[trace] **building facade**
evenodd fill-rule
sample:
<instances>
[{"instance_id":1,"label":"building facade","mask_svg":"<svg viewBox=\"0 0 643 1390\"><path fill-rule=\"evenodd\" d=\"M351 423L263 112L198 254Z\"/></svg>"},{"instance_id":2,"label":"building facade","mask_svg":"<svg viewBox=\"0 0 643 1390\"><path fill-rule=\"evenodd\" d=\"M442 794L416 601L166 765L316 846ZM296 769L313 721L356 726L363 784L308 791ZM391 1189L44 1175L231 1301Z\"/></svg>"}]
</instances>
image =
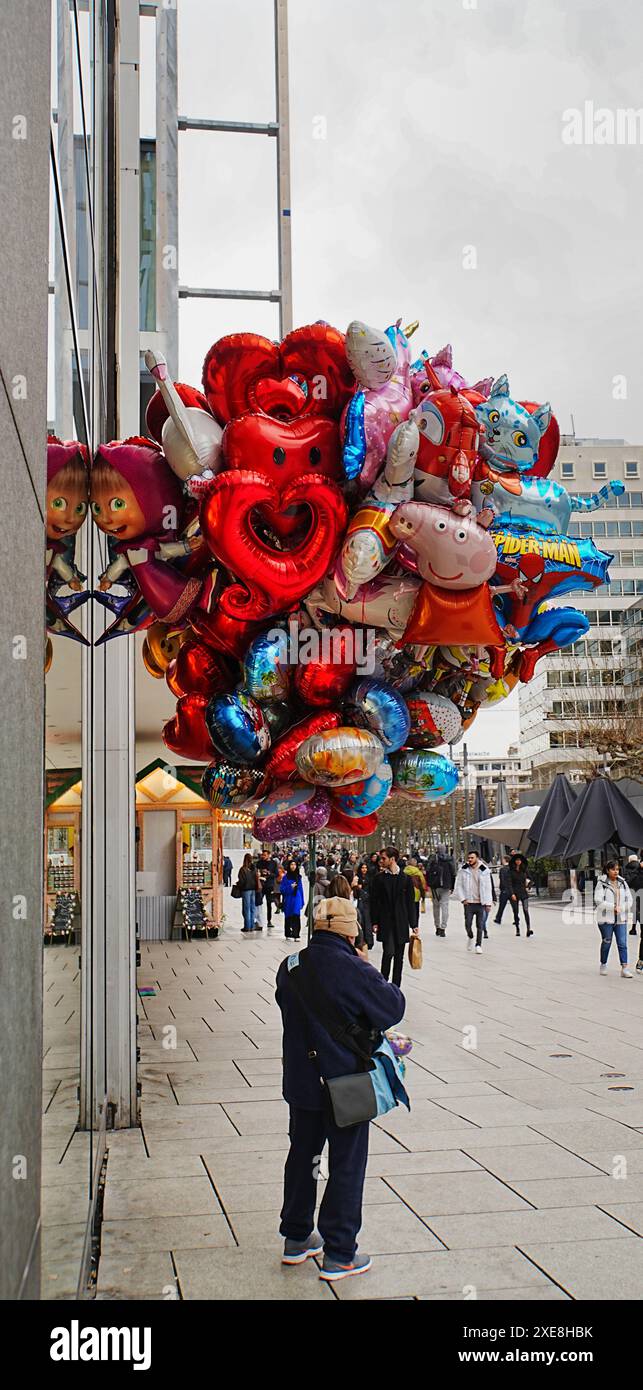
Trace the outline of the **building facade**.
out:
<instances>
[{"instance_id":1,"label":"building facade","mask_svg":"<svg viewBox=\"0 0 643 1390\"><path fill-rule=\"evenodd\" d=\"M551 477L562 483L572 495L587 499L611 480L624 482L626 491L590 513L576 512L569 529L570 536L592 538L597 547L614 555L610 568L611 582L587 593L573 593L568 600L585 613L591 623L586 636L570 648L540 659L533 680L520 688L519 703L522 758L532 766L533 787L546 786L556 770L564 770L571 780L581 781L598 762L610 766L609 731L625 719L641 686L641 644L635 652L626 615L643 595L643 446L632 446L620 440L579 439L563 435L560 451Z\"/></svg>"},{"instance_id":2,"label":"building facade","mask_svg":"<svg viewBox=\"0 0 643 1390\"><path fill-rule=\"evenodd\" d=\"M486 753L468 755L466 763L467 772L466 779L469 789L480 787L488 801L490 814L494 814L496 793L500 782L504 781L512 805L518 805L519 793L529 790L531 783L531 765L516 745L511 745L504 756L496 756ZM465 783L464 756L462 749L457 747L452 754L459 771L461 786Z\"/></svg>"}]
</instances>

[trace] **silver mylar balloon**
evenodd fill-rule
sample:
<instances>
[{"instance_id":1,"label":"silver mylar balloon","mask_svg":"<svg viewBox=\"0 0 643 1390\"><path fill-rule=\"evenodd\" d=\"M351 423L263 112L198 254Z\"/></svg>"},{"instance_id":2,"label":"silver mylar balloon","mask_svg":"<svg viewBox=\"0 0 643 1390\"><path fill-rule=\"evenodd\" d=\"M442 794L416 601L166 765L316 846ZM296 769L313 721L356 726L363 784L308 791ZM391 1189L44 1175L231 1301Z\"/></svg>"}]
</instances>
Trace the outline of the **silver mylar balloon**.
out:
<instances>
[{"instance_id":1,"label":"silver mylar balloon","mask_svg":"<svg viewBox=\"0 0 643 1390\"><path fill-rule=\"evenodd\" d=\"M384 749L381 740L368 730L354 727L340 727L309 736L300 746L295 756L298 771L307 782L323 786L342 786L369 778L383 761Z\"/></svg>"},{"instance_id":2,"label":"silver mylar balloon","mask_svg":"<svg viewBox=\"0 0 643 1390\"><path fill-rule=\"evenodd\" d=\"M282 701L287 698L292 684L293 668L287 664L288 646L288 637L285 631L275 628L258 636L251 642L243 662L243 687L256 700L260 702L277 700Z\"/></svg>"}]
</instances>

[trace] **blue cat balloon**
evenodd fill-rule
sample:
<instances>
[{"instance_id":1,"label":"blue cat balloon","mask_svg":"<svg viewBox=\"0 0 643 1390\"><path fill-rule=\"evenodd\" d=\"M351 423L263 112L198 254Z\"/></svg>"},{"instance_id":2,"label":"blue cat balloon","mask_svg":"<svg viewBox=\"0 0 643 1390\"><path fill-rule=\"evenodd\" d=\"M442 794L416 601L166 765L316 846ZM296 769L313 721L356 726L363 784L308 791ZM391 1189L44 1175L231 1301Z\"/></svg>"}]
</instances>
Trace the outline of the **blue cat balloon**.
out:
<instances>
[{"instance_id":1,"label":"blue cat balloon","mask_svg":"<svg viewBox=\"0 0 643 1390\"><path fill-rule=\"evenodd\" d=\"M551 420L551 408L549 403L540 405L532 413L510 396L508 379L505 374L494 382L488 399L476 405L476 416L485 427L485 437L480 443L480 454L497 470L523 473L528 472L538 461L540 442Z\"/></svg>"},{"instance_id":2,"label":"blue cat balloon","mask_svg":"<svg viewBox=\"0 0 643 1390\"><path fill-rule=\"evenodd\" d=\"M475 500L479 506L490 506L495 514L495 525L511 524L528 532L534 531L566 535L573 512L590 513L606 504L610 497L622 494L626 487L621 480L610 481L587 498L570 495L564 487L553 480L503 475L474 486Z\"/></svg>"}]
</instances>

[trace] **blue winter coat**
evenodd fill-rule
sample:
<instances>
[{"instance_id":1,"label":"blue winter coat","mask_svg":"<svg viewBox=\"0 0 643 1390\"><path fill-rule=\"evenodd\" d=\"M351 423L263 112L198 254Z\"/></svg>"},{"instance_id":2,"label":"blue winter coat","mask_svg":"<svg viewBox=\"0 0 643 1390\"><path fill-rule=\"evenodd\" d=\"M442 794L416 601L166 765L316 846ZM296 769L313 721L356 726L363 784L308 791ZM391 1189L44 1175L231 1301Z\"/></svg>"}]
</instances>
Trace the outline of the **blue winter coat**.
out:
<instances>
[{"instance_id":1,"label":"blue winter coat","mask_svg":"<svg viewBox=\"0 0 643 1390\"><path fill-rule=\"evenodd\" d=\"M285 916L296 915L302 911L304 904L304 895L303 884L300 876L293 877L286 874L282 879L279 888L283 896L283 909Z\"/></svg>"},{"instance_id":2,"label":"blue winter coat","mask_svg":"<svg viewBox=\"0 0 643 1390\"><path fill-rule=\"evenodd\" d=\"M288 982L288 962L286 957L277 973L276 999L283 1018L283 1096L290 1105L312 1110L324 1108L320 1076L328 1078L354 1073L360 1067L355 1054L333 1040L319 1022L303 1012L303 1005ZM328 931L313 932L308 950L323 987L341 1013L348 1019L382 1031L391 1027L403 1017L405 1006L404 996L398 987L385 981L380 972L357 953L347 939ZM308 1057L309 1049L317 1052L317 1061Z\"/></svg>"}]
</instances>

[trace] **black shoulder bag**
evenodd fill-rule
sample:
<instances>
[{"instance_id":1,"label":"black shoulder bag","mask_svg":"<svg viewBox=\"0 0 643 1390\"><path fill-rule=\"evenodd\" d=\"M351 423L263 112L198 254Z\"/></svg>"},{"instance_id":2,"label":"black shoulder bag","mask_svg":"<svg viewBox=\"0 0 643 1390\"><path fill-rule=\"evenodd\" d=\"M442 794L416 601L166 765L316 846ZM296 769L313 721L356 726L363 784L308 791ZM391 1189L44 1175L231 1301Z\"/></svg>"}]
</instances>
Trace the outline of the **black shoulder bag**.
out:
<instances>
[{"instance_id":1,"label":"black shoulder bag","mask_svg":"<svg viewBox=\"0 0 643 1390\"><path fill-rule=\"evenodd\" d=\"M345 1018L337 1008L324 989L304 950L299 955L299 964L289 969L287 978L296 994L305 1017L308 1010L329 1034L332 1039L355 1054L362 1066L355 1073L333 1078L321 1078L328 1114L338 1128L345 1128L372 1120L377 1115L377 1101L370 1073L373 1069L372 1053L379 1040L379 1034ZM317 1062L317 1053L311 1045L308 1053L310 1060Z\"/></svg>"}]
</instances>

